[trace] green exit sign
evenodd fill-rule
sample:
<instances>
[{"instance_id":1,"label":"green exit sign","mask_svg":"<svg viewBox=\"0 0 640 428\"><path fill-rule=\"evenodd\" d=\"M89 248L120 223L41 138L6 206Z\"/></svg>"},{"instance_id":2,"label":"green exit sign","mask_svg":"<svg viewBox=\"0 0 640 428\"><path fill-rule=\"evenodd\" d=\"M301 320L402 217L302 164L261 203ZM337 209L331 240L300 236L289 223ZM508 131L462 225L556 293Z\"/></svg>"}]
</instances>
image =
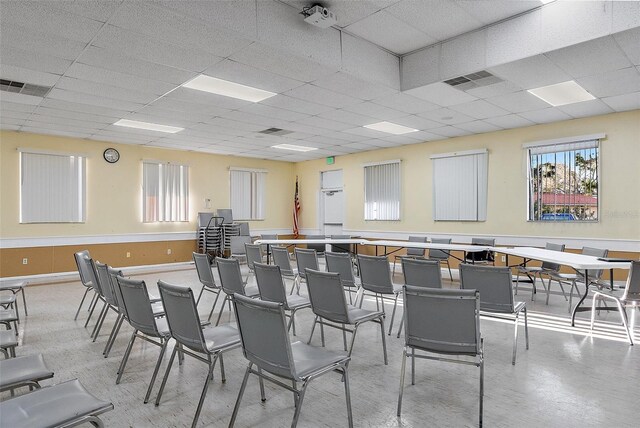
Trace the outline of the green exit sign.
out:
<instances>
[{"instance_id":1,"label":"green exit sign","mask_svg":"<svg viewBox=\"0 0 640 428\"><path fill-rule=\"evenodd\" d=\"M329 165L333 165L335 162L335 156L328 156L330 157L326 157L326 164Z\"/></svg>"}]
</instances>

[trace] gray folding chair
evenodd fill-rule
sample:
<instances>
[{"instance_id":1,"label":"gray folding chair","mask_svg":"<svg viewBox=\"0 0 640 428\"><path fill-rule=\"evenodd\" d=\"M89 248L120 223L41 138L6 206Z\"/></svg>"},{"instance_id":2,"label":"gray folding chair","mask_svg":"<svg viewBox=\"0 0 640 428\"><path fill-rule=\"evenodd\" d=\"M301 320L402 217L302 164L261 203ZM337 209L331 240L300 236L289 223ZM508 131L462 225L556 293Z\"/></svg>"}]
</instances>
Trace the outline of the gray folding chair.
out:
<instances>
[{"instance_id":1,"label":"gray folding chair","mask_svg":"<svg viewBox=\"0 0 640 428\"><path fill-rule=\"evenodd\" d=\"M425 253L425 249L421 248L414 248L408 247L406 250L406 254L399 255L395 255L394 258L393 271L393 275L395 275L396 267L396 262L405 258L424 258ZM417 236L409 236L408 241L411 242L423 243L427 243L427 237Z\"/></svg>"},{"instance_id":2,"label":"gray folding chair","mask_svg":"<svg viewBox=\"0 0 640 428\"><path fill-rule=\"evenodd\" d=\"M319 265L317 253L315 249L306 249L294 248L294 253L296 258L297 270L297 276L291 289L290 294L293 294L294 288L298 287L297 288L297 292L299 295L300 286L303 281L306 281L305 269L319 270Z\"/></svg>"},{"instance_id":3,"label":"gray folding chair","mask_svg":"<svg viewBox=\"0 0 640 428\"><path fill-rule=\"evenodd\" d=\"M144 403L148 402L161 363L170 337L168 326L165 318L157 318L154 316L145 281L128 279L117 277L117 283L123 299L122 302L126 309L127 320L134 330L118 370L118 375L115 384L119 384L124 371L135 340L139 338L160 347L161 349L144 399Z\"/></svg>"},{"instance_id":4,"label":"gray folding chair","mask_svg":"<svg viewBox=\"0 0 640 428\"><path fill-rule=\"evenodd\" d=\"M351 244L330 244L331 252L336 253L345 253L349 254L351 249ZM344 239L351 239L351 236L347 235L331 235L330 238L333 239L339 240Z\"/></svg>"},{"instance_id":5,"label":"gray folding chair","mask_svg":"<svg viewBox=\"0 0 640 428\"><path fill-rule=\"evenodd\" d=\"M216 296L210 312L208 318L209 321L213 314L220 295L221 287L216 285L211 264L211 260L209 254L203 254L194 252L192 255L199 280L203 286L201 289L195 304L198 305L204 291L212 292Z\"/></svg>"},{"instance_id":6,"label":"gray folding chair","mask_svg":"<svg viewBox=\"0 0 640 428\"><path fill-rule=\"evenodd\" d=\"M271 246L270 249L272 253L273 259L274 264L280 267L281 273L284 278L288 278L294 280L294 286L297 279L298 273L297 268L293 268L291 265L290 255L288 249L284 247L276 246Z\"/></svg>"},{"instance_id":7,"label":"gray folding chair","mask_svg":"<svg viewBox=\"0 0 640 428\"><path fill-rule=\"evenodd\" d=\"M260 237L261 240L276 240L278 239L278 235L276 234L261 234ZM269 256L271 252L272 245L267 246L266 244L262 244L261 247L262 247L262 251Z\"/></svg>"},{"instance_id":8,"label":"gray folding chair","mask_svg":"<svg viewBox=\"0 0 640 428\"><path fill-rule=\"evenodd\" d=\"M249 223L247 222L240 222L238 223L237 223L239 227L239 232L241 236L250 236L250 230Z\"/></svg>"},{"instance_id":9,"label":"gray folding chair","mask_svg":"<svg viewBox=\"0 0 640 428\"><path fill-rule=\"evenodd\" d=\"M0 309L0 324L4 324L7 330L12 330L12 323L15 336L19 336L17 322L18 318L15 310L11 309Z\"/></svg>"},{"instance_id":10,"label":"gray folding chair","mask_svg":"<svg viewBox=\"0 0 640 428\"><path fill-rule=\"evenodd\" d=\"M630 345L633 345L633 329L629 326L627 314L625 308L630 306L633 310L640 307L640 261L632 261L631 266L623 294L620 298L610 292L606 292L602 290L593 290L594 296L593 296L590 328L593 332L598 299L607 300L613 300L616 304L626 332Z\"/></svg>"},{"instance_id":11,"label":"gray folding chair","mask_svg":"<svg viewBox=\"0 0 640 428\"><path fill-rule=\"evenodd\" d=\"M250 236L239 235L241 236L232 236L230 239L230 257L238 259L246 259L245 244L247 243L251 244L252 240Z\"/></svg>"},{"instance_id":12,"label":"gray folding chair","mask_svg":"<svg viewBox=\"0 0 640 428\"><path fill-rule=\"evenodd\" d=\"M18 308L16 303L17 299L16 295L12 293L13 294L3 294L5 295L0 294L0 308L7 310L14 310L16 314L18 324L20 321L20 317Z\"/></svg>"},{"instance_id":13,"label":"gray folding chair","mask_svg":"<svg viewBox=\"0 0 640 428\"><path fill-rule=\"evenodd\" d=\"M101 296L104 300L104 305L102 310L99 315L92 337L93 342L95 342L99 334L105 319L109 311L110 310L119 315L119 306L112 288L107 265L97 262L95 262L91 259L85 259L91 264L91 268L94 272L94 277L99 285L99 289L101 290Z\"/></svg>"},{"instance_id":14,"label":"gray folding chair","mask_svg":"<svg viewBox=\"0 0 640 428\"><path fill-rule=\"evenodd\" d=\"M521 265L517 266L515 289L515 294L518 295L518 287L521 274L522 275L526 275L532 283L531 300L534 301L536 292L536 276L540 279L542 285L546 292L546 303L548 306L550 289L546 287L542 278L542 274L559 274L560 265L555 263L544 261L541 266L531 266ZM553 251L564 252L565 248L565 244L556 244L547 242L544 249ZM561 282L559 282L560 287L565 300L568 300L563 286Z\"/></svg>"},{"instance_id":15,"label":"gray folding chair","mask_svg":"<svg viewBox=\"0 0 640 428\"><path fill-rule=\"evenodd\" d=\"M568 311L571 312L572 308L572 301L574 290L579 295L578 283L585 283L585 275L581 272L572 273L550 272L546 272L543 274L549 278L547 285L547 293L550 290L552 281L557 281L562 288L562 283L571 284L571 288L569 294L569 302ZM600 290L603 286L600 282L604 270L588 270L589 284L585 284L585 287L596 285ZM600 258L608 256L608 250L583 246L581 254Z\"/></svg>"},{"instance_id":16,"label":"gray folding chair","mask_svg":"<svg viewBox=\"0 0 640 428\"><path fill-rule=\"evenodd\" d=\"M155 404L158 406L177 352L186 354L208 365L208 371L192 425L192 427L196 427L217 360L220 360L221 377L222 383L226 381L224 369L223 352L227 351L240 346L240 338L237 330L229 325L216 327L202 328L192 290L188 287L173 285L158 280L158 286L165 310L167 323L172 337L176 340L176 342L157 396Z\"/></svg>"},{"instance_id":17,"label":"gray folding chair","mask_svg":"<svg viewBox=\"0 0 640 428\"><path fill-rule=\"evenodd\" d=\"M77 318L84 302L89 291L94 291L92 282L87 271L87 267L83 260L90 257L88 250L84 250L79 252L74 253L74 258L80 278L81 283L85 287L85 291L74 318L75 321ZM95 297L95 293L90 303L90 307L91 307L96 296Z\"/></svg>"},{"instance_id":18,"label":"gray folding chair","mask_svg":"<svg viewBox=\"0 0 640 428\"><path fill-rule=\"evenodd\" d=\"M344 288L348 291L350 302L350 304L353 304L352 294L355 292L356 296L356 302L361 283L360 278L355 276L353 270L353 263L350 254L347 253L325 252L326 267L328 272L340 273L340 279Z\"/></svg>"},{"instance_id":19,"label":"gray folding chair","mask_svg":"<svg viewBox=\"0 0 640 428\"><path fill-rule=\"evenodd\" d=\"M11 291L16 297L18 293L21 293L25 312L25 316L28 316L27 306L25 293L25 289L28 283L25 281L20 281L16 282L6 282L0 283L0 291Z\"/></svg>"},{"instance_id":20,"label":"gray folding chair","mask_svg":"<svg viewBox=\"0 0 640 428\"><path fill-rule=\"evenodd\" d=\"M526 349L529 349L529 341L526 302L514 302L514 294L511 271L509 267L480 266L465 264L460 264L461 289L476 290L480 292L480 302L481 316L512 321L514 325L514 336L512 356L512 365L516 364L516 359L519 319L520 313L524 313L524 321Z\"/></svg>"},{"instance_id":21,"label":"gray folding chair","mask_svg":"<svg viewBox=\"0 0 640 428\"><path fill-rule=\"evenodd\" d=\"M339 273L323 272L307 269L306 274L312 310L316 316L312 328L308 343L312 340L316 324L320 324L322 346L325 347L324 326L332 327L342 331L344 349L351 356L352 351L358 327L363 323L370 321L380 324L385 366L387 362L386 340L384 329L384 313L380 311L373 311L357 308L351 305L347 305L342 284ZM347 348L346 332L352 333L351 345ZM350 330L347 325L354 326Z\"/></svg>"},{"instance_id":22,"label":"gray folding chair","mask_svg":"<svg viewBox=\"0 0 640 428\"><path fill-rule=\"evenodd\" d=\"M326 249L326 244L306 244L307 249L310 250L315 250L317 254L322 255L325 253ZM304 239L315 240L325 240L327 236L323 235L306 235Z\"/></svg>"},{"instance_id":23,"label":"gray folding chair","mask_svg":"<svg viewBox=\"0 0 640 428\"><path fill-rule=\"evenodd\" d=\"M487 250L472 252L467 252L465 261L468 263L477 264L490 264L494 265L495 261L494 252ZM495 247L495 238L471 238L471 245L488 246Z\"/></svg>"},{"instance_id":24,"label":"gray folding chair","mask_svg":"<svg viewBox=\"0 0 640 428\"><path fill-rule=\"evenodd\" d=\"M32 354L34 355L22 356L4 360L0 360L0 391L11 390L11 396L14 396L14 390L18 388L28 386L30 391L41 388L40 382L47 379L53 378L54 374L46 365L42 354ZM4 414L0 420L4 426Z\"/></svg>"},{"instance_id":25,"label":"gray folding chair","mask_svg":"<svg viewBox=\"0 0 640 428\"><path fill-rule=\"evenodd\" d=\"M453 281L452 273L450 264L449 259L450 255L450 251L446 250L434 249L429 249L428 255L428 259L437 261L441 264L446 264L448 269L451 281ZM432 238L430 243L437 244L451 244L452 239L448 238Z\"/></svg>"},{"instance_id":26,"label":"gray folding chair","mask_svg":"<svg viewBox=\"0 0 640 428\"><path fill-rule=\"evenodd\" d=\"M259 291L261 300L274 302L283 304L285 311L291 311L288 315L290 318L288 329L292 327L294 336L296 335L295 320L295 314L297 310L310 307L311 304L308 298L298 295L287 295L283 278L281 274L279 266L275 265L270 265L259 263L255 263L254 267L255 271L257 284Z\"/></svg>"},{"instance_id":27,"label":"gray folding chair","mask_svg":"<svg viewBox=\"0 0 640 428\"><path fill-rule=\"evenodd\" d=\"M372 293L376 299L377 310L380 309L378 298L382 300L382 312L385 313L385 306L384 295L390 295L394 296L394 304L388 334L390 335L392 330L397 304L398 295L402 292L402 286L392 282L388 259L384 256L370 256L358 255L358 261L363 291L360 302L360 307L362 307L363 302L366 292Z\"/></svg>"},{"instance_id":28,"label":"gray folding chair","mask_svg":"<svg viewBox=\"0 0 640 428\"><path fill-rule=\"evenodd\" d=\"M86 423L89 423L96 427L105 427L98 416L113 409L112 403L98 399L87 391L78 380L74 379L69 381L39 389L35 391L0 403L0 414L2 414L2 426L14 428L39 428L62 427L72 427Z\"/></svg>"},{"instance_id":29,"label":"gray folding chair","mask_svg":"<svg viewBox=\"0 0 640 428\"><path fill-rule=\"evenodd\" d=\"M12 358L16 357L15 349L18 345L18 340L16 336L13 331L9 330L0 330L0 351L4 355L5 359Z\"/></svg>"},{"instance_id":30,"label":"gray folding chair","mask_svg":"<svg viewBox=\"0 0 640 428\"><path fill-rule=\"evenodd\" d=\"M262 263L262 255L261 246L256 244L245 244L245 252L247 260L248 272L246 281L247 283L250 275L255 275L254 266L255 263Z\"/></svg>"},{"instance_id":31,"label":"gray folding chair","mask_svg":"<svg viewBox=\"0 0 640 428\"><path fill-rule=\"evenodd\" d=\"M103 304L100 314L106 308L107 304L100 284L96 275L96 272L93 266L94 260L87 256L79 259L80 266L84 266L84 274L85 278L88 278L89 282L92 286L92 288L95 293L90 306L89 314L85 322L84 327L86 328L96 308L101 301ZM99 322L96 322L90 336L93 337Z\"/></svg>"},{"instance_id":32,"label":"gray folding chair","mask_svg":"<svg viewBox=\"0 0 640 428\"><path fill-rule=\"evenodd\" d=\"M415 359L418 358L477 366L480 370L479 388L479 426L482 427L483 417L484 371L483 338L481 338L479 321L480 303L479 291L473 290L458 290L436 289L424 287L407 286L404 287L403 300L405 308L404 313L406 328L400 379L400 385L397 410L397 417L401 416L405 372L407 356L410 351L411 363L411 384L415 386ZM458 355L464 359L451 358ZM418 355L416 351L425 353Z\"/></svg>"},{"instance_id":33,"label":"gray folding chair","mask_svg":"<svg viewBox=\"0 0 640 428\"><path fill-rule=\"evenodd\" d=\"M437 288L442 288L442 283L440 267L440 262L436 260L430 260L412 259L404 258L402 261L402 267L405 285L420 287ZM399 338L403 328L404 320L404 316L401 320L397 335L398 339Z\"/></svg>"},{"instance_id":34,"label":"gray folding chair","mask_svg":"<svg viewBox=\"0 0 640 428\"><path fill-rule=\"evenodd\" d=\"M287 330L283 304L250 299L240 295L234 295L235 311L241 338L244 355L249 361L229 425L234 426L249 375L253 374L259 377L262 402L266 400L263 384L263 378L294 393L295 412L291 426L296 428L306 391L310 382L321 375L335 371L341 374L345 390L349 428L353 426L350 397L348 371L350 357L344 353L332 352L299 342L291 343ZM299 390L297 384L301 382L302 386ZM286 379L290 385L279 379ZM257 365L257 370L252 367Z\"/></svg>"},{"instance_id":35,"label":"gray folding chair","mask_svg":"<svg viewBox=\"0 0 640 428\"><path fill-rule=\"evenodd\" d=\"M229 309L231 309L231 298L235 292L250 297L255 297L259 295L259 290L255 287L247 287L242 278L239 261L234 258L227 259L221 258L217 258L217 264L222 290L225 294L221 309L215 325L219 325L220 320L225 307L225 303L229 302Z\"/></svg>"}]
</instances>

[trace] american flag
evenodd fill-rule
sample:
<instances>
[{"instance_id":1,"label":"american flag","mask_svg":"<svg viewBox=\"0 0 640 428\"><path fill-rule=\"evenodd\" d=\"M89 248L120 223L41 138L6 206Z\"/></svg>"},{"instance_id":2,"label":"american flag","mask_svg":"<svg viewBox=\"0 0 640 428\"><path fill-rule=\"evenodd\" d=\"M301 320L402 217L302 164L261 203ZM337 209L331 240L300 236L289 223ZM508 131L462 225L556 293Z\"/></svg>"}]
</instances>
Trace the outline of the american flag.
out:
<instances>
[{"instance_id":1,"label":"american flag","mask_svg":"<svg viewBox=\"0 0 640 428\"><path fill-rule=\"evenodd\" d=\"M299 236L299 223L298 215L301 209L299 198L299 191L298 178L296 175L296 181L294 197L293 216L293 233L296 238Z\"/></svg>"}]
</instances>

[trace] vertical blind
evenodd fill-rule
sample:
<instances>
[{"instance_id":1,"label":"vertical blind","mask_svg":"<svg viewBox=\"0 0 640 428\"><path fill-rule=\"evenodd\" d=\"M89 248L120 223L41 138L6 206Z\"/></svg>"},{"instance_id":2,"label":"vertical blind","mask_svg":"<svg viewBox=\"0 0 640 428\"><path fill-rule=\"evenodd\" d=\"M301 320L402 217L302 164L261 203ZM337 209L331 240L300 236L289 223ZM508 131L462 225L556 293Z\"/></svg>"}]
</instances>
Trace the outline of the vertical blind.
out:
<instances>
[{"instance_id":1,"label":"vertical blind","mask_svg":"<svg viewBox=\"0 0 640 428\"><path fill-rule=\"evenodd\" d=\"M36 153L21 151L20 156L21 173L20 200L20 223L52 223L85 222L85 194L86 160L84 156L59 154Z\"/></svg>"},{"instance_id":2,"label":"vertical blind","mask_svg":"<svg viewBox=\"0 0 640 428\"><path fill-rule=\"evenodd\" d=\"M487 199L487 185L488 155L486 150L469 152L453 153L437 155L431 157L433 164L433 216L435 221L486 221Z\"/></svg>"},{"instance_id":3,"label":"vertical blind","mask_svg":"<svg viewBox=\"0 0 640 428\"><path fill-rule=\"evenodd\" d=\"M241 220L263 220L265 216L265 198L266 172L258 170L232 169L230 171L230 203L234 219Z\"/></svg>"},{"instance_id":4,"label":"vertical blind","mask_svg":"<svg viewBox=\"0 0 640 428\"><path fill-rule=\"evenodd\" d=\"M143 222L175 222L188 221L188 166L182 165L143 161Z\"/></svg>"},{"instance_id":5,"label":"vertical blind","mask_svg":"<svg viewBox=\"0 0 640 428\"><path fill-rule=\"evenodd\" d=\"M400 198L401 194L400 175L400 161L392 161L388 162L364 166L365 197L364 214L364 220L400 220Z\"/></svg>"}]
</instances>

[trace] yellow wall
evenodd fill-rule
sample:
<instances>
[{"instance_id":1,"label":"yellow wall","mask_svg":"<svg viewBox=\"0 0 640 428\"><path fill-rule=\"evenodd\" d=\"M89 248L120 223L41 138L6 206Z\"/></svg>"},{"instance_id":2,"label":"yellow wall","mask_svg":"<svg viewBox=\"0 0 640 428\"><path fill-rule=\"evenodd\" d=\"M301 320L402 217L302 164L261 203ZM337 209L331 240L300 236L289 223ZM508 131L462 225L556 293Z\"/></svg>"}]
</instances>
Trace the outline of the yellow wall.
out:
<instances>
[{"instance_id":1,"label":"yellow wall","mask_svg":"<svg viewBox=\"0 0 640 428\"><path fill-rule=\"evenodd\" d=\"M301 226L307 229L318 228L318 193L321 171L342 169L344 177L345 205L345 229L357 231L397 231L434 233L572 237L635 240L640 239L640 138L640 110L515 129L339 156L333 166L326 165L324 159L298 163L294 169L300 180L302 205ZM606 132L607 138L601 143L600 218L598 223L565 222L559 223L539 223L527 221L527 207L526 156L522 143L598 133ZM432 220L432 173L430 156L434 154L477 149L489 149L488 202L487 222L436 222ZM363 163L401 159L402 188L401 221L363 221L364 187Z\"/></svg>"}]
</instances>

